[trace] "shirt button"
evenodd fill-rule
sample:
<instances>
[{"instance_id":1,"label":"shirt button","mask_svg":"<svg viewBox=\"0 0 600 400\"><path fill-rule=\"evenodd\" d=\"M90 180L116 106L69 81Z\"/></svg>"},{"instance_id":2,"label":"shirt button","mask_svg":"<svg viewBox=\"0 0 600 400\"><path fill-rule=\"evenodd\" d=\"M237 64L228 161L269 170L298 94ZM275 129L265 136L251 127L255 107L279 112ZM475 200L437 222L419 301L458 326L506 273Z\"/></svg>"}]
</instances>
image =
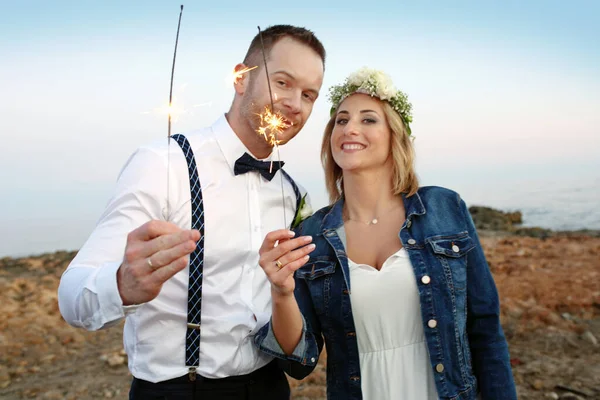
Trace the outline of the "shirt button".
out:
<instances>
[{"instance_id":1,"label":"shirt button","mask_svg":"<svg viewBox=\"0 0 600 400\"><path fill-rule=\"evenodd\" d=\"M349 337L353 337L356 336L356 333L354 332L350 332L346 335Z\"/></svg>"},{"instance_id":2,"label":"shirt button","mask_svg":"<svg viewBox=\"0 0 600 400\"><path fill-rule=\"evenodd\" d=\"M361 378L357 376L353 376L349 378L354 381L359 381L360 379Z\"/></svg>"},{"instance_id":3,"label":"shirt button","mask_svg":"<svg viewBox=\"0 0 600 400\"><path fill-rule=\"evenodd\" d=\"M315 358L313 357L309 360L314 363L315 362Z\"/></svg>"},{"instance_id":4,"label":"shirt button","mask_svg":"<svg viewBox=\"0 0 600 400\"><path fill-rule=\"evenodd\" d=\"M415 240L411 238L411 239L408 240L408 244L412 245L416 244L416 240Z\"/></svg>"},{"instance_id":5,"label":"shirt button","mask_svg":"<svg viewBox=\"0 0 600 400\"><path fill-rule=\"evenodd\" d=\"M444 371L444 367L443 364L439 363L440 364L437 364L435 368L438 373L442 373Z\"/></svg>"},{"instance_id":6,"label":"shirt button","mask_svg":"<svg viewBox=\"0 0 600 400\"><path fill-rule=\"evenodd\" d=\"M428 326L431 328L435 328L437 325L437 321L434 319L432 319L428 321Z\"/></svg>"},{"instance_id":7,"label":"shirt button","mask_svg":"<svg viewBox=\"0 0 600 400\"><path fill-rule=\"evenodd\" d=\"M460 249L459 248L457 245L453 245L452 248L452 250L456 253L458 253Z\"/></svg>"},{"instance_id":8,"label":"shirt button","mask_svg":"<svg viewBox=\"0 0 600 400\"><path fill-rule=\"evenodd\" d=\"M421 282L426 285L430 283L431 279L428 275L425 275L421 278Z\"/></svg>"}]
</instances>

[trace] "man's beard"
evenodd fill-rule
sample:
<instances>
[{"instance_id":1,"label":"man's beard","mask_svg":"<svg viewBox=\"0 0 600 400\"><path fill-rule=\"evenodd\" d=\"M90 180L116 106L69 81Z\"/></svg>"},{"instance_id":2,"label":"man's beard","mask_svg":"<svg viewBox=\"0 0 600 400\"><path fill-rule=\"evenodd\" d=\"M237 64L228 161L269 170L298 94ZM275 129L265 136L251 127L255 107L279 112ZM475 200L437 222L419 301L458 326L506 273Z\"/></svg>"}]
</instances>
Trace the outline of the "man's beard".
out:
<instances>
[{"instance_id":1,"label":"man's beard","mask_svg":"<svg viewBox=\"0 0 600 400\"><path fill-rule=\"evenodd\" d=\"M252 90L251 90L245 94L241 107L241 114L245 119L251 130L256 133L257 137L262 138L265 142L271 146L275 145L269 135L272 132L267 131L267 137L262 136L259 132L260 128L265 125L260 115L264 115L267 109L271 110L271 105L259 105L261 104L254 95ZM281 145L285 144L293 134L293 129L297 129L296 126L288 126L282 131L280 135L275 134L275 138L278 142ZM275 107L274 112L279 112L288 122L289 120L286 115Z\"/></svg>"},{"instance_id":2,"label":"man's beard","mask_svg":"<svg viewBox=\"0 0 600 400\"><path fill-rule=\"evenodd\" d=\"M264 112L264 108L257 105L253 97L243 101L241 107L241 114L244 118L252 131L259 135L258 130L261 125L261 121L260 114Z\"/></svg>"}]
</instances>

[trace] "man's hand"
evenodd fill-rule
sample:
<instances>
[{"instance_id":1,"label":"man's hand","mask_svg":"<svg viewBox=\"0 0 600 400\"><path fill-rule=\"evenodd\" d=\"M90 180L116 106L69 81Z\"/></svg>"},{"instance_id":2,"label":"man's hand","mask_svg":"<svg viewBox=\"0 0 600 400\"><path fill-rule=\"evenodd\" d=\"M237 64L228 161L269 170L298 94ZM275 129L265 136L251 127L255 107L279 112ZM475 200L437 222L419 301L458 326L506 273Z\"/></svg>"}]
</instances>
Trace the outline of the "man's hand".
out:
<instances>
[{"instance_id":1,"label":"man's hand","mask_svg":"<svg viewBox=\"0 0 600 400\"><path fill-rule=\"evenodd\" d=\"M140 304L145 303L155 298L159 294L163 284L174 275L185 268L188 264L189 254L193 252L200 237L199 230L184 230L169 222L153 220L148 222L128 234L124 260L117 273L117 282L120 295L124 305Z\"/></svg>"}]
</instances>

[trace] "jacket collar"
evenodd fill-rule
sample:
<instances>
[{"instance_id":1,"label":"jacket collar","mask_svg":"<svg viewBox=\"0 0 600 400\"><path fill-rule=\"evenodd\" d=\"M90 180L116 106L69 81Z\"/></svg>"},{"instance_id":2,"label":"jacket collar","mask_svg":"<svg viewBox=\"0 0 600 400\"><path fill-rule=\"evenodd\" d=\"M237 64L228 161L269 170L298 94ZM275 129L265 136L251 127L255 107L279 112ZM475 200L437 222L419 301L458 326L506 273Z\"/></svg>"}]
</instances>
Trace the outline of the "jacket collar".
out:
<instances>
[{"instance_id":1,"label":"jacket collar","mask_svg":"<svg viewBox=\"0 0 600 400\"><path fill-rule=\"evenodd\" d=\"M324 217L321 224L321 231L324 232L336 229L343 225L342 211L345 199L343 195L338 201L336 201ZM402 194L406 215L406 220L410 219L414 215L424 215L426 212L424 205L418 191L413 196L407 197L404 193Z\"/></svg>"}]
</instances>

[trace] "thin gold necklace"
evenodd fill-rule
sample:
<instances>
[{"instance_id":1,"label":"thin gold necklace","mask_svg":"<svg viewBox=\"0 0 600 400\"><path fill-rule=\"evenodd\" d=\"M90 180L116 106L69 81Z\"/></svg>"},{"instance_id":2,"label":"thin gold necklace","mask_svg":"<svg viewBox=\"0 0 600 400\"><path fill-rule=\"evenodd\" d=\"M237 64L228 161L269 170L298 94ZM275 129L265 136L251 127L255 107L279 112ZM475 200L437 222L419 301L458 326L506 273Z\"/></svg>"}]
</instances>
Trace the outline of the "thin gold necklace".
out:
<instances>
[{"instance_id":1,"label":"thin gold necklace","mask_svg":"<svg viewBox=\"0 0 600 400\"><path fill-rule=\"evenodd\" d=\"M369 221L360 220L351 218L349 215L347 208L344 212L346 221L353 221L362 223L368 225L366 226L378 224L379 220L377 216L376 216L372 219ZM396 210L394 209L401 207L398 205L385 211L384 214L391 211Z\"/></svg>"}]
</instances>

